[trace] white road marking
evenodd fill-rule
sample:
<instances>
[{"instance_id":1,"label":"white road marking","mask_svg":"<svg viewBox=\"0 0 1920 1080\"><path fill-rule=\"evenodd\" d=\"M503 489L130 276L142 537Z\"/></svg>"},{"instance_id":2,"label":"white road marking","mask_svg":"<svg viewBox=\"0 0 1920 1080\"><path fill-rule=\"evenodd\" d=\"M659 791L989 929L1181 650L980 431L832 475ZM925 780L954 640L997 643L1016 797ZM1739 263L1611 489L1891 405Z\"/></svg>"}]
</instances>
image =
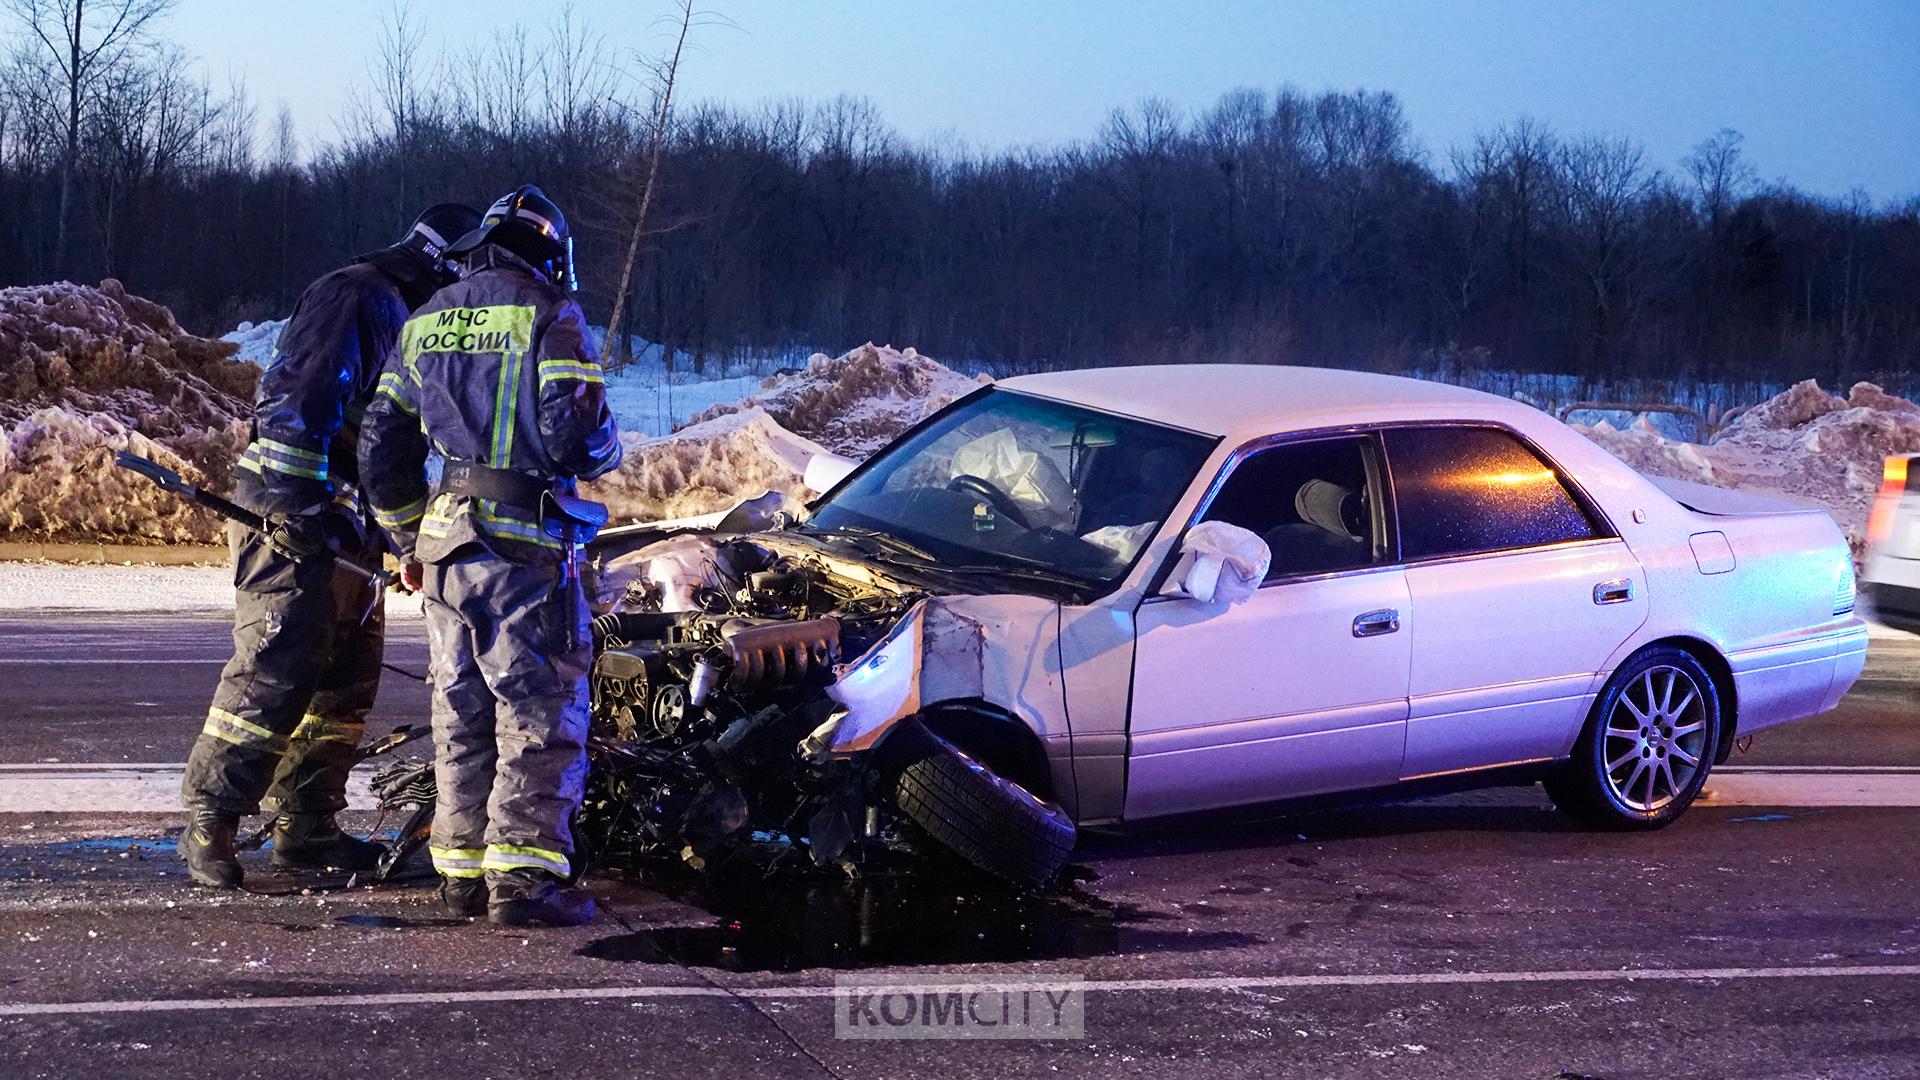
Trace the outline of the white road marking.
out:
<instances>
[{"instance_id":1,"label":"white road marking","mask_svg":"<svg viewBox=\"0 0 1920 1080\"><path fill-rule=\"evenodd\" d=\"M1920 807L1920 772L1897 772L1724 772L1717 770L1709 774L1700 806L1723 806L1808 808L1831 807Z\"/></svg>"},{"instance_id":2,"label":"white road marking","mask_svg":"<svg viewBox=\"0 0 1920 1080\"><path fill-rule=\"evenodd\" d=\"M1710 775L1717 777L1732 774L1789 774L1806 775L1863 773L1896 775L1905 774L1920 774L1920 766L1878 765L1831 765L1809 766L1754 765L1738 766L1716 766Z\"/></svg>"},{"instance_id":3,"label":"white road marking","mask_svg":"<svg viewBox=\"0 0 1920 1080\"><path fill-rule=\"evenodd\" d=\"M51 761L47 762L15 764L0 764L0 776L10 773L31 773L51 770L84 771L90 772L130 770L184 770L184 763L138 763L130 762L108 763L67 763Z\"/></svg>"},{"instance_id":4,"label":"white road marking","mask_svg":"<svg viewBox=\"0 0 1920 1080\"><path fill-rule=\"evenodd\" d=\"M44 657L0 657L0 663L35 663L41 667L64 667L70 663L107 663L114 666L123 663L227 663L226 657L54 657L45 654Z\"/></svg>"},{"instance_id":5,"label":"white road marking","mask_svg":"<svg viewBox=\"0 0 1920 1080\"><path fill-rule=\"evenodd\" d=\"M185 811L179 795L185 768L184 763L131 765L50 763L43 765L19 765L0 767L0 813L74 812L87 813L137 813ZM346 792L350 809L370 809L375 806L366 770L359 770L350 775Z\"/></svg>"},{"instance_id":6,"label":"white road marking","mask_svg":"<svg viewBox=\"0 0 1920 1080\"><path fill-rule=\"evenodd\" d=\"M1107 992L1229 992L1246 990L1555 983L1707 982L1815 978L1920 978L1920 965L1857 965L1824 967L1763 967L1403 973L1389 974L1242 976L1187 978L995 982L991 977L960 982L930 977L925 986L887 985L884 990L897 993L977 991L1008 989ZM472 991L449 991L244 998L200 998L0 1003L0 1017L62 1016L168 1012L220 1012L271 1009L336 1009L463 1004L689 998L741 998L761 1000L831 999L846 993L847 987L824 985L731 988L712 985L578 987Z\"/></svg>"},{"instance_id":7,"label":"white road marking","mask_svg":"<svg viewBox=\"0 0 1920 1080\"><path fill-rule=\"evenodd\" d=\"M131 813L182 811L178 791L185 763L38 763L34 764L0 764L0 813L53 812L80 813ZM1920 766L1742 766L1713 770L1699 805L1710 807L1920 807ZM365 769L350 777L348 795L351 809L371 809L374 805Z\"/></svg>"}]
</instances>

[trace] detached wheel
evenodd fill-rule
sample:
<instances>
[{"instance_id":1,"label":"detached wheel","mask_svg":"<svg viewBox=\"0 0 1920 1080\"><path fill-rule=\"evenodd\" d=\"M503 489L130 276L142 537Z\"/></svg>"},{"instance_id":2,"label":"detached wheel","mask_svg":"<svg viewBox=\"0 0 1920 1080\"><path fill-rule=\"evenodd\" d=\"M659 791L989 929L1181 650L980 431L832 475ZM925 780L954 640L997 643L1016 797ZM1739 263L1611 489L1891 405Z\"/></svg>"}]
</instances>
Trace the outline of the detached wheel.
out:
<instances>
[{"instance_id":1,"label":"detached wheel","mask_svg":"<svg viewBox=\"0 0 1920 1080\"><path fill-rule=\"evenodd\" d=\"M1077 837L1074 823L1060 808L992 770L912 718L888 735L883 748L894 769L890 792L900 813L933 839L980 870L1024 888L1038 888L1049 881L1069 857Z\"/></svg>"},{"instance_id":2,"label":"detached wheel","mask_svg":"<svg viewBox=\"0 0 1920 1080\"><path fill-rule=\"evenodd\" d=\"M1581 821L1605 827L1651 829L1671 823L1692 803L1705 783L1722 726L1722 707L1716 684L1698 661L1684 650L1661 646L1638 652L1621 666L1600 694L1566 768L1545 782L1546 791L1558 808Z\"/></svg>"}]
</instances>

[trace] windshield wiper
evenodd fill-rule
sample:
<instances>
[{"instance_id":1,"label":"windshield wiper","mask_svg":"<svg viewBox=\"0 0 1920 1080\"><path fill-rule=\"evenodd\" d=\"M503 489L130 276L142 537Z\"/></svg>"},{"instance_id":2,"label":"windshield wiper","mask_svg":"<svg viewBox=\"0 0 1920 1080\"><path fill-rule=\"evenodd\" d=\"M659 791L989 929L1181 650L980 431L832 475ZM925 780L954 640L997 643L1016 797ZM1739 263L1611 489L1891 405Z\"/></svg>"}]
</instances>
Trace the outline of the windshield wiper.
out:
<instances>
[{"instance_id":1,"label":"windshield wiper","mask_svg":"<svg viewBox=\"0 0 1920 1080\"><path fill-rule=\"evenodd\" d=\"M807 527L802 530L813 535L842 539L852 543L867 557L886 564L918 571L970 576L999 576L1043 582L1071 589L1078 595L1083 595L1090 586L1085 580L1047 570L1037 566L1011 565L954 565L943 562L934 554L892 534L859 526Z\"/></svg>"},{"instance_id":2,"label":"windshield wiper","mask_svg":"<svg viewBox=\"0 0 1920 1080\"><path fill-rule=\"evenodd\" d=\"M805 530L819 535L849 537L869 541L873 545L885 551L903 554L932 563L938 563L937 558L930 552L888 533L856 526L839 526L831 528L810 527Z\"/></svg>"},{"instance_id":3,"label":"windshield wiper","mask_svg":"<svg viewBox=\"0 0 1920 1080\"><path fill-rule=\"evenodd\" d=\"M964 576L993 576L1043 582L1071 589L1077 595L1082 595L1091 586L1087 581L1039 567L1009 564L953 565L930 559L906 559L895 556L875 556L885 562L914 569Z\"/></svg>"}]
</instances>

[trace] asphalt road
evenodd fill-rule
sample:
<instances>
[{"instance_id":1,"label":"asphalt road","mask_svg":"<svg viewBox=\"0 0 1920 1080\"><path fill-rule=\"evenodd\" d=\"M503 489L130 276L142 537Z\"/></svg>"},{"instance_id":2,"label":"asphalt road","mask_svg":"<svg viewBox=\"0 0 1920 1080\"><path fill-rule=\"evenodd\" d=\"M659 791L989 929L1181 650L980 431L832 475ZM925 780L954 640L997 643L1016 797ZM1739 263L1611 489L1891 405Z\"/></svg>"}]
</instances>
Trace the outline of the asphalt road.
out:
<instances>
[{"instance_id":1,"label":"asphalt road","mask_svg":"<svg viewBox=\"0 0 1920 1080\"><path fill-rule=\"evenodd\" d=\"M1920 1065L1920 808L1905 806L1697 807L1670 830L1635 836L1579 831L1553 812L1534 788L1507 790L1308 816L1083 836L1077 884L1047 898L1017 899L950 879L697 890L685 882L590 881L611 914L583 930L517 934L443 920L425 883L349 889L338 879L253 872L251 894L222 896L186 889L171 850L170 816L0 813L0 1077L414 1077L1159 1075L1493 1077L1916 1077ZM219 623L93 618L0 622L0 764L181 761L225 655ZM836 1039L835 975L1086 978L1084 1037L1046 1042ZM1738 763L1754 768L1920 766L1920 645L1877 639L1867 678L1836 714L1763 735ZM425 713L422 688L394 675L383 688L382 717L405 722ZM418 628L397 623L392 660L401 667L425 667Z\"/></svg>"}]
</instances>

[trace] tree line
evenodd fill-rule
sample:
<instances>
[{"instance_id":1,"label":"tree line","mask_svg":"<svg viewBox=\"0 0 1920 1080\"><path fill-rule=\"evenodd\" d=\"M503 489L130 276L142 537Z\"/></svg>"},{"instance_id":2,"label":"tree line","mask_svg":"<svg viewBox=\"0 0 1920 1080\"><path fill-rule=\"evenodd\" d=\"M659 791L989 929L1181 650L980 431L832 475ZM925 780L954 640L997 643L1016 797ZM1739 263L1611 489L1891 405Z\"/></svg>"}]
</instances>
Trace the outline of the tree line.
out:
<instances>
[{"instance_id":1,"label":"tree line","mask_svg":"<svg viewBox=\"0 0 1920 1080\"><path fill-rule=\"evenodd\" d=\"M643 236L626 295L628 330L694 365L748 350L843 347L872 339L1003 370L1157 361L1289 362L1394 369L1456 365L1625 378L1882 380L1904 386L1920 357L1920 197L1878 207L1862 193L1827 199L1761 180L1735 132L1710 133L1682 162L1658 162L1629 138L1563 133L1522 118L1437 155L1422 151L1392 93L1235 90L1195 113L1152 99L1114 110L1100 128L1072 145L982 152L905 140L862 98L664 107L672 71L642 62L563 9L545 27L508 29L450 51L398 9L382 29L338 133L324 141L301 134L284 108L265 124L243 83L216 87L164 39L164 0L3 0L8 47L0 112L0 283L118 277L206 333L285 313L307 281L356 253L391 241L419 207L449 198L481 205L519 182L539 183L571 213L590 319L611 314L632 236ZM650 199L634 197L658 170Z\"/></svg>"}]
</instances>

